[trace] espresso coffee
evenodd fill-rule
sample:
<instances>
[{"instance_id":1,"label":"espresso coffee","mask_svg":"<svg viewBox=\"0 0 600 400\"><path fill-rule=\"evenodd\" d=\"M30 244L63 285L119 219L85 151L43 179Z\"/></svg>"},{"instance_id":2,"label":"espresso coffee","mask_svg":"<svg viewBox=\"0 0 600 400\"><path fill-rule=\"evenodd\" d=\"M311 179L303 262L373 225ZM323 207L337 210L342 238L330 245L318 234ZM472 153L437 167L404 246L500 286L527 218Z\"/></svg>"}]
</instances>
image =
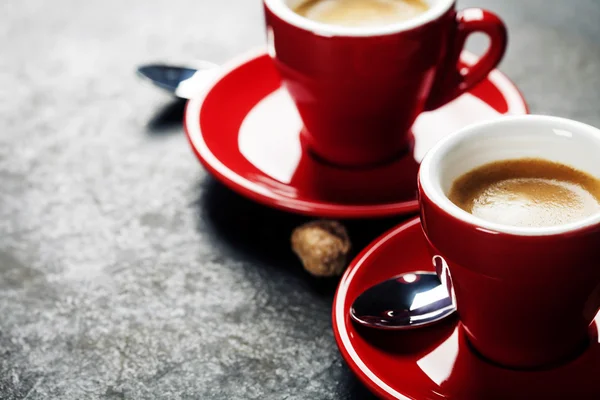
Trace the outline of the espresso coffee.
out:
<instances>
[{"instance_id":1,"label":"espresso coffee","mask_svg":"<svg viewBox=\"0 0 600 400\"><path fill-rule=\"evenodd\" d=\"M366 27L386 25L404 21L415 17L427 11L430 8L425 0L307 0L299 5L293 10L298 14L312 20L323 23L351 27Z\"/></svg>"},{"instance_id":2,"label":"espresso coffee","mask_svg":"<svg viewBox=\"0 0 600 400\"><path fill-rule=\"evenodd\" d=\"M520 227L544 227L560 225L580 220L600 211L600 180L586 173L565 165L541 159L519 159L495 162L479 167L458 178L453 184L448 196L451 201L464 210L476 216L491 222Z\"/></svg>"}]
</instances>

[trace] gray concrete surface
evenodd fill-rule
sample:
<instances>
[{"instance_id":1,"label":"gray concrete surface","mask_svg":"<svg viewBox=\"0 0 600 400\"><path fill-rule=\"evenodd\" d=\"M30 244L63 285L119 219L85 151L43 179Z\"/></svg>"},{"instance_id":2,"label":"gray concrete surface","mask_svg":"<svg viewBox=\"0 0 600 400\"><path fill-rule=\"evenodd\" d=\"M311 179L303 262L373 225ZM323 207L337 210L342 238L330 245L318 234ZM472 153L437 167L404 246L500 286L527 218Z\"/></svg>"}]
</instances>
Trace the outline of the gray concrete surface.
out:
<instances>
[{"instance_id":1,"label":"gray concrete surface","mask_svg":"<svg viewBox=\"0 0 600 400\"><path fill-rule=\"evenodd\" d=\"M287 248L289 231L304 219L266 209L237 196L208 177L188 148L180 123L182 107L163 94L138 82L132 71L143 61L201 59L222 62L241 52L264 43L260 0L1 0L0 9L0 399L365 399L372 398L346 367L336 349L330 326L330 308L336 281L317 281L307 276ZM600 126L600 1L475 0L458 2L461 7L479 5L497 11L508 23L512 42L501 69L521 87L533 111L570 117ZM350 224L351 235L359 248L398 220Z\"/></svg>"}]
</instances>

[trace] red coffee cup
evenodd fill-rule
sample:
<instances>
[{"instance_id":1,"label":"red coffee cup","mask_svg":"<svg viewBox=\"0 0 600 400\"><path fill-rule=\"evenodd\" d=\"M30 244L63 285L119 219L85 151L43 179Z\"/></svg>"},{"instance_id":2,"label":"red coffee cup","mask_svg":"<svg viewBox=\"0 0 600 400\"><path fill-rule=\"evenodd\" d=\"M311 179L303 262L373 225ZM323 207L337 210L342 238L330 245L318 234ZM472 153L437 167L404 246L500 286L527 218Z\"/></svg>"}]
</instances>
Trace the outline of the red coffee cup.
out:
<instances>
[{"instance_id":1,"label":"red coffee cup","mask_svg":"<svg viewBox=\"0 0 600 400\"><path fill-rule=\"evenodd\" d=\"M481 9L469 9L456 13L454 0L428 0L430 10L405 22L375 27L343 27L315 22L297 14L291 9L305 0L264 0L269 51L281 76L299 111L305 127L301 135L302 141L310 150L321 158L337 165L357 167L380 163L393 159L409 149L412 143L411 126L421 112L438 108L476 85L498 64L504 54L507 42L506 27L495 14ZM479 31L490 37L490 48L474 66L458 69L458 59L468 36Z\"/></svg>"},{"instance_id":2,"label":"red coffee cup","mask_svg":"<svg viewBox=\"0 0 600 400\"><path fill-rule=\"evenodd\" d=\"M600 212L574 223L550 227L518 227L489 222L464 211L449 200L447 194L455 179L481 165L496 161L534 157L562 163L600 178L600 130L578 122L548 116L520 116L505 118L468 127L441 141L424 158L418 175L422 226L431 248L434 264L456 302L459 316L469 341L481 355L504 366L519 368L549 367L575 358L585 347L589 336L588 329L600 307Z\"/></svg>"}]
</instances>

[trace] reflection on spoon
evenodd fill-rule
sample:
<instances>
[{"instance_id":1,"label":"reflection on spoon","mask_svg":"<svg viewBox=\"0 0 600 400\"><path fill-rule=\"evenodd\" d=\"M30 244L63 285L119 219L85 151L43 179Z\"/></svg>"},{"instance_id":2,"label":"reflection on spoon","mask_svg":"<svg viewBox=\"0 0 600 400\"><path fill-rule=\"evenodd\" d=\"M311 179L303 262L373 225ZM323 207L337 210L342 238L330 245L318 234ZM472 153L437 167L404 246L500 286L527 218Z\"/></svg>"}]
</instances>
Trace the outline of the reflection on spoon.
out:
<instances>
[{"instance_id":1,"label":"reflection on spoon","mask_svg":"<svg viewBox=\"0 0 600 400\"><path fill-rule=\"evenodd\" d=\"M372 287L360 295L354 302L351 308L350 313L352 320L359 324L370 328L386 330L404 330L427 326L438 322L452 315L456 310L455 306L449 296L447 290L440 282L436 274L431 272L414 272L400 275Z\"/></svg>"}]
</instances>

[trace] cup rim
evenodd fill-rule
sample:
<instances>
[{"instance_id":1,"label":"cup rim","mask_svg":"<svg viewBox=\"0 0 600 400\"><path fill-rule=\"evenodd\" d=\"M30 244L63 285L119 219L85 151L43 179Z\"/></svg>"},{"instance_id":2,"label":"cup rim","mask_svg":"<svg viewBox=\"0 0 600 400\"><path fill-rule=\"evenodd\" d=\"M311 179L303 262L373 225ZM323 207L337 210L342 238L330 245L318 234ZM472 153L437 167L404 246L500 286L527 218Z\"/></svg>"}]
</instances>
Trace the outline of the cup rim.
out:
<instances>
[{"instance_id":1,"label":"cup rim","mask_svg":"<svg viewBox=\"0 0 600 400\"><path fill-rule=\"evenodd\" d=\"M508 116L493 120L470 125L445 138L436 144L426 155L421 163L419 175L419 185L425 196L442 210L454 218L483 230L495 233L500 233L521 236L549 236L565 234L600 225L600 211L579 221L555 226L543 227L520 227L491 222L475 216L460 208L451 201L443 191L440 183L436 178L440 173L440 162L447 151L461 142L470 140L484 133L488 127L502 125L506 125L508 130L512 126L527 124L542 125L551 125L555 127L569 129L581 135L591 136L600 141L600 129L580 122L560 117L540 115L524 115L522 116Z\"/></svg>"},{"instance_id":2,"label":"cup rim","mask_svg":"<svg viewBox=\"0 0 600 400\"><path fill-rule=\"evenodd\" d=\"M455 5L456 0L436 0L436 3L426 12L414 18L401 22L382 26L368 27L346 27L322 23L310 20L297 14L286 4L286 0L264 0L265 6L274 14L286 22L296 27L313 33L320 36L329 37L343 36L348 37L363 37L382 36L394 34L414 29L438 19Z\"/></svg>"}]
</instances>

